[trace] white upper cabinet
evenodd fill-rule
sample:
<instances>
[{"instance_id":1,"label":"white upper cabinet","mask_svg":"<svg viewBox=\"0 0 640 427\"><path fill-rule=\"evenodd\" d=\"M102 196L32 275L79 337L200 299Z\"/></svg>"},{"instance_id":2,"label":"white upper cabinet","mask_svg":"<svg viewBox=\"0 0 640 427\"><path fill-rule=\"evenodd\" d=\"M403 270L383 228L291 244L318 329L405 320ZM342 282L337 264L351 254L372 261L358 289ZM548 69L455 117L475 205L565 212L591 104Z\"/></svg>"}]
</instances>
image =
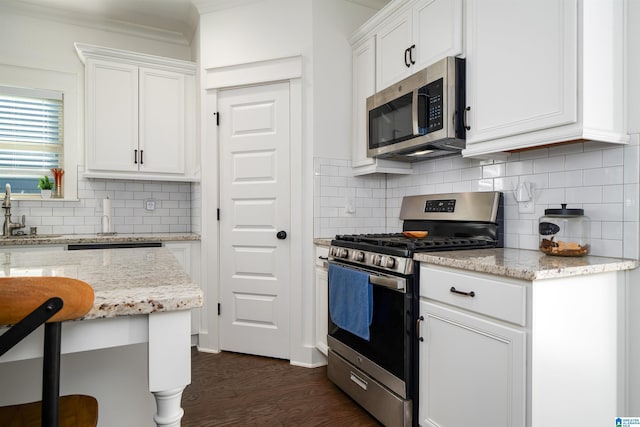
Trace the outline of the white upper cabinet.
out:
<instances>
[{"instance_id":1,"label":"white upper cabinet","mask_svg":"<svg viewBox=\"0 0 640 427\"><path fill-rule=\"evenodd\" d=\"M352 170L354 175L364 175L374 173L391 173L408 174L412 172L410 163L367 157L367 118L366 99L375 93L376 88L375 83L375 39L371 37L354 46L352 59L353 67L353 104L352 109L353 113L352 126Z\"/></svg>"},{"instance_id":2,"label":"white upper cabinet","mask_svg":"<svg viewBox=\"0 0 640 427\"><path fill-rule=\"evenodd\" d=\"M447 56L456 56L462 54L462 0L419 0L409 2L400 9L386 17L384 22L376 32L376 60L377 78L376 83L377 91L384 88Z\"/></svg>"},{"instance_id":3,"label":"white upper cabinet","mask_svg":"<svg viewBox=\"0 0 640 427\"><path fill-rule=\"evenodd\" d=\"M134 150L138 150L138 67L131 65L93 59L88 59L86 66L86 79L94 83L86 86L86 96L87 100L85 113L86 155L87 167L91 169L127 172L137 171L138 167L134 162Z\"/></svg>"},{"instance_id":4,"label":"white upper cabinet","mask_svg":"<svg viewBox=\"0 0 640 427\"><path fill-rule=\"evenodd\" d=\"M144 172L184 174L185 168L185 85L185 74L155 69L139 68L140 85L139 92L139 140L140 158L138 162L139 170Z\"/></svg>"},{"instance_id":5,"label":"white upper cabinet","mask_svg":"<svg viewBox=\"0 0 640 427\"><path fill-rule=\"evenodd\" d=\"M467 31L466 35L467 113L467 146L463 156L482 156L494 153L534 147L558 142L588 139L617 143L628 143L624 89L624 10L625 0L599 1L555 0L520 1L504 0L468 0L466 4Z\"/></svg>"},{"instance_id":6,"label":"white upper cabinet","mask_svg":"<svg viewBox=\"0 0 640 427\"><path fill-rule=\"evenodd\" d=\"M195 133L195 63L85 45L75 44L78 52L85 63L86 113L85 121L86 149L86 177L181 181L198 181L198 172Z\"/></svg>"}]
</instances>

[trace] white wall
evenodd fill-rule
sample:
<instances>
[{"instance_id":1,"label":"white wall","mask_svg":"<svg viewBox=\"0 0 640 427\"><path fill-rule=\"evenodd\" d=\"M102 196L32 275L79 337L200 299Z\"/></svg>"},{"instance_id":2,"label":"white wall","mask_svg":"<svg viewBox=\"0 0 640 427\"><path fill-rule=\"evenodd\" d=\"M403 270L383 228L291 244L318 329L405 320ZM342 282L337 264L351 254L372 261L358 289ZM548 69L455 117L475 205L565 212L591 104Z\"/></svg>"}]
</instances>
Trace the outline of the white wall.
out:
<instances>
[{"instance_id":1,"label":"white wall","mask_svg":"<svg viewBox=\"0 0 640 427\"><path fill-rule=\"evenodd\" d=\"M79 165L84 164L84 67L74 48L74 42L78 42L186 60L190 60L192 56L191 48L185 43L175 43L154 39L149 35L138 36L110 30L106 26L100 29L90 27L72 17L57 17L51 13L35 14L32 9L29 13L0 4L0 85L25 84L38 88L53 84L63 76L65 81L69 81L74 93L73 99L69 99L69 93L65 93L65 144L72 144ZM176 225L173 231L190 231L190 212L191 184L175 185L164 182L148 183L144 191L142 183L101 180L84 180L76 167L72 170L67 162L64 179L65 193L78 194L79 201L17 202L13 205L13 215L27 214L27 226L38 226L41 233L91 233L99 231L101 210L97 202L108 192L120 207L120 232L159 231L158 225ZM162 201L159 206L165 209L151 213L146 220L141 217L143 196L140 192L146 192L148 197L156 197ZM187 221L173 218L187 215ZM159 227L168 230L170 227Z\"/></svg>"},{"instance_id":2,"label":"white wall","mask_svg":"<svg viewBox=\"0 0 640 427\"><path fill-rule=\"evenodd\" d=\"M201 15L200 24L201 64L204 69L298 55L305 56L307 67L311 58L311 0L266 0ZM305 69L305 76L310 72Z\"/></svg>"},{"instance_id":3,"label":"white wall","mask_svg":"<svg viewBox=\"0 0 640 427\"><path fill-rule=\"evenodd\" d=\"M347 159L351 157L352 88L352 52L349 39L355 30L374 14L375 10L342 0L314 0L312 4L313 34L313 98L314 114L313 135L314 157L330 157Z\"/></svg>"}]
</instances>

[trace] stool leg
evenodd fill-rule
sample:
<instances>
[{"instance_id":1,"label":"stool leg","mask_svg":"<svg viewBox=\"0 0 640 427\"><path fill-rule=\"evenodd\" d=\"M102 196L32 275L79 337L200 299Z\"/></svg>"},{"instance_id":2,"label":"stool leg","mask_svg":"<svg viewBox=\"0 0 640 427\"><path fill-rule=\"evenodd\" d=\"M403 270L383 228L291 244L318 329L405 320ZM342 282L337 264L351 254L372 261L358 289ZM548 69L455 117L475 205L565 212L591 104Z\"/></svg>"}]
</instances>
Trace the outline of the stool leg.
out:
<instances>
[{"instance_id":1,"label":"stool leg","mask_svg":"<svg viewBox=\"0 0 640 427\"><path fill-rule=\"evenodd\" d=\"M58 427L59 423L59 387L60 365L61 333L61 323L45 323L44 349L43 368L42 403L42 427Z\"/></svg>"}]
</instances>

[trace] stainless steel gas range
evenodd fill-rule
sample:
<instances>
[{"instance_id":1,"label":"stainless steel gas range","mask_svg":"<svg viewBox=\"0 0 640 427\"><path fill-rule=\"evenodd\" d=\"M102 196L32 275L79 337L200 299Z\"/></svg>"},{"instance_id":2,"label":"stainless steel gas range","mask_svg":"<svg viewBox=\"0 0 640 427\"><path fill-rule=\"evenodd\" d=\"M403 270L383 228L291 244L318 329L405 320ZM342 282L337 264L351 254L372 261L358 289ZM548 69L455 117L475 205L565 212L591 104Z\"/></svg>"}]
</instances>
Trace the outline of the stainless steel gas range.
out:
<instances>
[{"instance_id":1,"label":"stainless steel gas range","mask_svg":"<svg viewBox=\"0 0 640 427\"><path fill-rule=\"evenodd\" d=\"M403 198L400 214L403 223L403 232L390 234L339 235L332 240L329 255L329 289L328 376L332 381L381 422L387 426L408 426L417 425L419 387L418 382L418 347L416 327L419 317L419 268L412 255L419 252L503 247L503 198L501 192L476 192L410 196Z\"/></svg>"}]
</instances>

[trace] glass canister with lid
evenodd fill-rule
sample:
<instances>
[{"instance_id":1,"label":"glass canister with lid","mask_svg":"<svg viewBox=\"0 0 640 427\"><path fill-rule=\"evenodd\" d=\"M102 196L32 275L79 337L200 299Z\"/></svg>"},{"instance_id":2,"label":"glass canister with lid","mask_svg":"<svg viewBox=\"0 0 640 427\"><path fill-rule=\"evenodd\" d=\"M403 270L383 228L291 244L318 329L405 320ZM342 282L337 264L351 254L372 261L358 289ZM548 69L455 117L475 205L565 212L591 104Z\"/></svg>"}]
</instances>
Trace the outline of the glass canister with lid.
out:
<instances>
[{"instance_id":1,"label":"glass canister with lid","mask_svg":"<svg viewBox=\"0 0 640 427\"><path fill-rule=\"evenodd\" d=\"M567 204L561 204L561 209L545 209L545 215L539 219L539 247L542 252L548 255L563 256L580 256L587 255L590 250L590 219L584 215L584 209L571 209L567 208Z\"/></svg>"}]
</instances>

